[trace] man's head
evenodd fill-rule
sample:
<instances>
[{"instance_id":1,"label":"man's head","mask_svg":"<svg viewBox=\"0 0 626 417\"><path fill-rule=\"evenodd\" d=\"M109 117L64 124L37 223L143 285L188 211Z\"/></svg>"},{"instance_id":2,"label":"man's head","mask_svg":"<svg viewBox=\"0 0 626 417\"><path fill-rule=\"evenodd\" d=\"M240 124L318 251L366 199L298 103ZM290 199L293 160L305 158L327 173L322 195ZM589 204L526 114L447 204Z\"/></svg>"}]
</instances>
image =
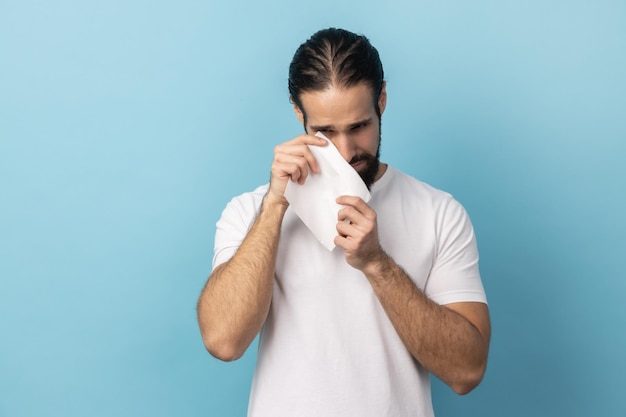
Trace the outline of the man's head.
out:
<instances>
[{"instance_id":1,"label":"man's head","mask_svg":"<svg viewBox=\"0 0 626 417\"><path fill-rule=\"evenodd\" d=\"M322 131L335 145L346 160L351 163L369 187L377 177L379 169L380 122L386 103L386 93L383 68L377 51L370 43L366 37L341 29L323 29L316 33L298 48L289 67L289 90L296 114L308 133L313 134L317 131Z\"/></svg>"},{"instance_id":2,"label":"man's head","mask_svg":"<svg viewBox=\"0 0 626 417\"><path fill-rule=\"evenodd\" d=\"M300 96L303 92L322 91L330 87L341 88L351 87L363 83L369 86L373 94L372 99L380 119L381 113L377 103L384 87L384 73L382 64L378 53L365 36L356 34L342 29L328 28L317 32L298 48L289 67L289 78L288 82L290 97L294 104L307 116L303 110Z\"/></svg>"}]
</instances>

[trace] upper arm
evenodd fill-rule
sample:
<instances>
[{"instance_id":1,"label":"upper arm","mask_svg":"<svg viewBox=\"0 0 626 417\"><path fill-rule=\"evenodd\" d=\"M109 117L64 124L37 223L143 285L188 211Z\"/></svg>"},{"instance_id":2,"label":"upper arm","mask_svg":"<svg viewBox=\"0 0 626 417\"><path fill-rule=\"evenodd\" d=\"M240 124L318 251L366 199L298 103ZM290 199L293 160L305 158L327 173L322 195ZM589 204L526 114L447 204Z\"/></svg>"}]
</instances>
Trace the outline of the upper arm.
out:
<instances>
[{"instance_id":1,"label":"upper arm","mask_svg":"<svg viewBox=\"0 0 626 417\"><path fill-rule=\"evenodd\" d=\"M441 208L436 219L436 251L424 291L432 300L442 305L450 305L460 303L486 303L487 300L480 275L478 263L479 255L473 228L467 213L461 204L450 197ZM467 309L473 310L473 307L460 307L463 311ZM476 308L480 311L486 306Z\"/></svg>"},{"instance_id":2,"label":"upper arm","mask_svg":"<svg viewBox=\"0 0 626 417\"><path fill-rule=\"evenodd\" d=\"M226 262L232 258L248 233L258 213L265 190L262 186L251 193L246 193L236 197L231 200L223 211L220 218L216 224L216 229L214 243L213 270L219 265Z\"/></svg>"}]
</instances>

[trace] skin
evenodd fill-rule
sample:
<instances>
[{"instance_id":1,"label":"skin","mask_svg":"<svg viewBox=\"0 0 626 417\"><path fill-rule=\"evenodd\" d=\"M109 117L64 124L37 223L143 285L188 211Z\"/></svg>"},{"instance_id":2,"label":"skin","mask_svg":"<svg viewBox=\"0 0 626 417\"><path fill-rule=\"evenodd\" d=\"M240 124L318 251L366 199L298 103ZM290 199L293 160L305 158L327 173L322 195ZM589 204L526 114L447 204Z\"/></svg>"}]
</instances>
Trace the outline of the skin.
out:
<instances>
[{"instance_id":1,"label":"skin","mask_svg":"<svg viewBox=\"0 0 626 417\"><path fill-rule=\"evenodd\" d=\"M490 321L487 306L482 303L459 303L440 305L428 299L409 277L382 248L378 238L376 212L360 198L353 196L341 196L336 201L345 207L338 212L336 245L344 250L346 263L361 271L370 284L398 334L415 359L459 394L468 393L479 384L485 372L490 336ZM265 323L271 302L276 255L282 220L288 205L283 193L289 180L303 183L310 172L319 172L318 164L306 145L325 146L326 142L312 135L301 135L275 147L269 188L256 221L233 258L215 269L209 278L198 300L198 319L205 346L213 356L226 361L240 358ZM379 143L380 131L370 86L362 84L346 88L331 86L324 91L304 92L300 98L307 115L306 131L313 134L321 130L337 148L346 162L363 153L375 156ZM384 86L378 102L381 114L385 111L387 95ZM384 174L387 164L380 164L376 180ZM294 105L296 116L304 124L304 114ZM367 161L352 165L358 171L363 170Z\"/></svg>"}]
</instances>

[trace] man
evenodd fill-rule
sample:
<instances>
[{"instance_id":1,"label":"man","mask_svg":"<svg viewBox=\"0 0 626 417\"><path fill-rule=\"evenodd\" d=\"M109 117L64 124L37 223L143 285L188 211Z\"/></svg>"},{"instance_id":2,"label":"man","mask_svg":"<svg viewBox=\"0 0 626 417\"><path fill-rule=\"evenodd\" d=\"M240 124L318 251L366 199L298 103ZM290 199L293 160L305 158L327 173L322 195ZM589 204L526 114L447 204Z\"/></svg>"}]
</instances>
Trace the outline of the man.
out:
<instances>
[{"instance_id":1,"label":"man","mask_svg":"<svg viewBox=\"0 0 626 417\"><path fill-rule=\"evenodd\" d=\"M261 331L257 364L251 392L248 415L256 417L297 416L433 416L428 372L434 373L460 395L469 392L481 381L486 365L490 335L489 313L478 269L478 256L472 226L464 209L452 197L379 162L381 116L385 110L387 95L382 66L377 51L366 38L338 28L319 31L299 47L289 68L289 88L294 111L307 132L275 148L270 183L231 200L217 225L213 270L198 300L198 319L205 346L216 358L228 361L240 358L257 334ZM288 181L303 184L308 176L319 172L319 166L308 146L335 146L371 189L372 199L367 203L355 196L338 197L336 249L328 252L290 209L284 194ZM312 135L321 131L333 144Z\"/></svg>"}]
</instances>

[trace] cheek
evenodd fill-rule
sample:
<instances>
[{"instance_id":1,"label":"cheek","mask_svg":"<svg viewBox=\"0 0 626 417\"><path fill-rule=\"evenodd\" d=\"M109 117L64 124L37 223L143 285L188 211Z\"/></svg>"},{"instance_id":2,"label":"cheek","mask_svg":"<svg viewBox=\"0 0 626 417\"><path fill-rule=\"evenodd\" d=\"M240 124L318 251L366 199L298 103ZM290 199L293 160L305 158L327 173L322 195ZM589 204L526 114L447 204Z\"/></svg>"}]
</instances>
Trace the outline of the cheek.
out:
<instances>
[{"instance_id":1,"label":"cheek","mask_svg":"<svg viewBox=\"0 0 626 417\"><path fill-rule=\"evenodd\" d=\"M378 148L379 137L378 130L375 126L371 128L365 129L357 134L355 137L357 143L360 149L370 154L375 155Z\"/></svg>"}]
</instances>

